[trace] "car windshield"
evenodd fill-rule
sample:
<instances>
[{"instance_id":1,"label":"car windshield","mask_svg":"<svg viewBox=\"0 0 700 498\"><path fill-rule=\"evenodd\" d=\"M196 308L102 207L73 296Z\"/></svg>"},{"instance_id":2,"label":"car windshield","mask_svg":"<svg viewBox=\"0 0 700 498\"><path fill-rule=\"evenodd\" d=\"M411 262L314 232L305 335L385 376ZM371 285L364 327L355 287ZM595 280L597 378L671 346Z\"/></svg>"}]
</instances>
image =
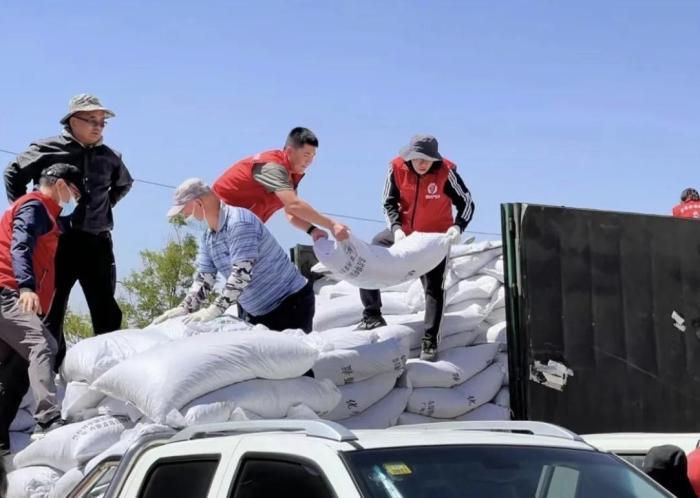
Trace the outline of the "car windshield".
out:
<instances>
[{"instance_id":1,"label":"car windshield","mask_svg":"<svg viewBox=\"0 0 700 498\"><path fill-rule=\"evenodd\" d=\"M552 448L547 447L455 445L363 450L345 453L344 457L365 498L560 498L667 498L671 496L641 473L609 454L583 450Z\"/></svg>"}]
</instances>

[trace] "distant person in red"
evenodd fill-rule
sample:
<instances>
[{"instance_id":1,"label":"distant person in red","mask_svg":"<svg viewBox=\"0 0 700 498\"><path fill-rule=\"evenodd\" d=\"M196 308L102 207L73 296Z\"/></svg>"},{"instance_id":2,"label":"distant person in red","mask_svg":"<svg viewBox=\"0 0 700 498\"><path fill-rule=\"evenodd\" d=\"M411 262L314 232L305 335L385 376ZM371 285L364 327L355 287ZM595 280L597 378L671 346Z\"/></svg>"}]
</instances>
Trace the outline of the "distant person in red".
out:
<instances>
[{"instance_id":1,"label":"distant person in red","mask_svg":"<svg viewBox=\"0 0 700 498\"><path fill-rule=\"evenodd\" d=\"M687 455L688 477L694 490L696 495L700 496L700 449L696 449Z\"/></svg>"},{"instance_id":2,"label":"distant person in red","mask_svg":"<svg viewBox=\"0 0 700 498\"><path fill-rule=\"evenodd\" d=\"M681 202L673 208L673 217L684 218L700 219L700 195L696 189L692 188L686 188L681 195Z\"/></svg>"}]
</instances>

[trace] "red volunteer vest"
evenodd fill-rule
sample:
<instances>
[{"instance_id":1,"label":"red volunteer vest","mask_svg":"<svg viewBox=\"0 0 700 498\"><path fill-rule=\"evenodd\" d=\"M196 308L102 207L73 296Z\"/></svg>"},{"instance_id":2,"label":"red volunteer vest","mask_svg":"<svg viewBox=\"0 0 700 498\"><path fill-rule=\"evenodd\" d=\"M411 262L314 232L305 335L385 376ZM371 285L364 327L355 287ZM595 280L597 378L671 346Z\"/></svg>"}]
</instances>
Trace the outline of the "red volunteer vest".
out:
<instances>
[{"instance_id":1,"label":"red volunteer vest","mask_svg":"<svg viewBox=\"0 0 700 498\"><path fill-rule=\"evenodd\" d=\"M275 193L270 192L253 178L253 166L272 162L283 166L288 172L295 190L304 175L292 173L286 153L281 150L272 150L248 157L234 164L217 179L212 188L215 194L226 204L249 209L265 223L276 211L283 207L283 203L279 199Z\"/></svg>"},{"instance_id":2,"label":"red volunteer vest","mask_svg":"<svg viewBox=\"0 0 700 498\"><path fill-rule=\"evenodd\" d=\"M425 232L446 232L454 223L454 218L452 212L452 201L444 192L444 187L448 179L449 170L456 168L454 164L443 157L442 166L423 175L418 175L400 156L391 161L394 180L400 192L400 205L402 229L407 235L414 231Z\"/></svg>"},{"instance_id":3,"label":"red volunteer vest","mask_svg":"<svg viewBox=\"0 0 700 498\"><path fill-rule=\"evenodd\" d=\"M62 208L51 198L40 192L32 192L21 197L10 206L0 220L0 287L18 290L18 285L13 269L11 253L11 247L13 231L13 220L18 209L25 203L32 200L39 200L47 210L53 226L48 233L38 238L33 253L33 268L36 285L35 291L39 296L41 307L44 313L48 313L54 295L55 283L55 256L60 232L56 220Z\"/></svg>"},{"instance_id":4,"label":"red volunteer vest","mask_svg":"<svg viewBox=\"0 0 700 498\"><path fill-rule=\"evenodd\" d=\"M680 218L687 218L700 219L700 201L685 201L687 202L682 202L673 208L673 216Z\"/></svg>"}]
</instances>

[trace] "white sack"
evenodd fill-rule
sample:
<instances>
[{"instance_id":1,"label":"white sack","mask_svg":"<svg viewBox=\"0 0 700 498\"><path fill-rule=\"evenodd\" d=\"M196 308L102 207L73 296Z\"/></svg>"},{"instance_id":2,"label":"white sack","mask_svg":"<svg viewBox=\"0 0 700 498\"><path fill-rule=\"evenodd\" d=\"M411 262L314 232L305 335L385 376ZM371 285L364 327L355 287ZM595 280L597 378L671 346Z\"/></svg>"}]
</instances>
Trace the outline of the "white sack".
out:
<instances>
[{"instance_id":1,"label":"white sack","mask_svg":"<svg viewBox=\"0 0 700 498\"><path fill-rule=\"evenodd\" d=\"M425 291L422 284L421 280L415 280L411 285L405 294L406 302L412 313L420 312L425 310Z\"/></svg>"},{"instance_id":2,"label":"white sack","mask_svg":"<svg viewBox=\"0 0 700 498\"><path fill-rule=\"evenodd\" d=\"M417 278L433 269L447 256L449 241L445 234L415 232L389 248L371 245L358 239L351 234L348 240L340 242L328 239L320 239L314 243L314 251L320 261L343 279L360 288L375 289L393 286Z\"/></svg>"},{"instance_id":3,"label":"white sack","mask_svg":"<svg viewBox=\"0 0 700 498\"><path fill-rule=\"evenodd\" d=\"M472 344L476 337L476 333L473 331L466 331L441 338L438 343L438 347L437 349L440 354L451 349L468 346ZM420 356L421 349L418 345L416 348L410 350L409 355L410 358L416 358ZM437 359L441 359L439 355Z\"/></svg>"},{"instance_id":4,"label":"white sack","mask_svg":"<svg viewBox=\"0 0 700 498\"><path fill-rule=\"evenodd\" d=\"M502 374L499 365L492 365L464 383L450 388L415 388L409 399L406 411L437 418L454 418L464 414L492 400L502 386Z\"/></svg>"},{"instance_id":5,"label":"white sack","mask_svg":"<svg viewBox=\"0 0 700 498\"><path fill-rule=\"evenodd\" d=\"M320 335L320 339L327 344L331 346L330 348L322 348L321 351L335 349L350 349L379 341L379 336L375 330L366 331L362 330L355 330L356 324L353 325L344 327L329 329L322 332L312 332L307 336L312 336L316 334Z\"/></svg>"},{"instance_id":6,"label":"white sack","mask_svg":"<svg viewBox=\"0 0 700 498\"><path fill-rule=\"evenodd\" d=\"M470 308L476 309L480 309L480 319L478 323L481 323L492 310L490 307L491 300L485 299L477 299L473 300L469 300L447 305L444 310L445 314L461 313Z\"/></svg>"},{"instance_id":7,"label":"white sack","mask_svg":"<svg viewBox=\"0 0 700 498\"><path fill-rule=\"evenodd\" d=\"M71 491L80 483L84 476L83 472L78 468L74 468L63 475L55 484L48 498L66 498Z\"/></svg>"},{"instance_id":8,"label":"white sack","mask_svg":"<svg viewBox=\"0 0 700 498\"><path fill-rule=\"evenodd\" d=\"M132 428L124 431L117 442L112 445L90 460L85 466L85 474L89 473L99 464L107 458L116 456L119 457L123 456L132 444L143 435L157 433L163 433L165 438L175 433L172 429L164 425L140 423Z\"/></svg>"},{"instance_id":9,"label":"white sack","mask_svg":"<svg viewBox=\"0 0 700 498\"><path fill-rule=\"evenodd\" d=\"M468 254L463 256L454 257L449 260L449 264L452 271L461 279L469 278L475 275L488 264L498 257L501 253L501 248L497 248L480 252Z\"/></svg>"},{"instance_id":10,"label":"white sack","mask_svg":"<svg viewBox=\"0 0 700 498\"><path fill-rule=\"evenodd\" d=\"M363 307L358 292L354 295L349 295L330 300L322 307L317 307L313 322L313 329L317 331L324 331L329 329L353 325L357 325L362 317ZM382 296L382 313L385 315L404 315L412 313L405 301L405 296L401 293L387 293Z\"/></svg>"},{"instance_id":11,"label":"white sack","mask_svg":"<svg viewBox=\"0 0 700 498\"><path fill-rule=\"evenodd\" d=\"M127 426L120 420L106 415L83 422L66 425L48 432L45 437L32 443L24 450L15 456L14 463L17 468L46 465L59 470L65 472L86 462L119 440L120 436Z\"/></svg>"},{"instance_id":12,"label":"white sack","mask_svg":"<svg viewBox=\"0 0 700 498\"><path fill-rule=\"evenodd\" d=\"M340 420L345 419L363 412L383 398L393 389L397 381L397 377L394 371L377 375L371 378L357 383L344 385L339 388L341 395L341 400L331 412L323 417L330 420Z\"/></svg>"},{"instance_id":13,"label":"white sack","mask_svg":"<svg viewBox=\"0 0 700 498\"><path fill-rule=\"evenodd\" d=\"M330 276L324 276L314 281L313 286L313 290L317 297L317 299L321 293L328 292L330 291L324 291L325 288L334 286L338 281Z\"/></svg>"},{"instance_id":14,"label":"white sack","mask_svg":"<svg viewBox=\"0 0 700 498\"><path fill-rule=\"evenodd\" d=\"M498 345L500 351L507 351L507 323L503 321L492 325L488 326L485 333L481 334L477 339L478 342L483 343L494 343Z\"/></svg>"},{"instance_id":15,"label":"white sack","mask_svg":"<svg viewBox=\"0 0 700 498\"><path fill-rule=\"evenodd\" d=\"M36 423L33 415L24 409L19 409L15 417L10 426L9 431L13 431L20 432L27 431L33 428Z\"/></svg>"},{"instance_id":16,"label":"white sack","mask_svg":"<svg viewBox=\"0 0 700 498\"><path fill-rule=\"evenodd\" d=\"M408 347L403 346L400 338L390 338L386 340L361 346L351 349L337 349L321 353L313 368L315 379L330 379L334 384L339 385L349 384L367 379L381 373L389 371L394 372L397 377L403 372L408 354Z\"/></svg>"},{"instance_id":17,"label":"white sack","mask_svg":"<svg viewBox=\"0 0 700 498\"><path fill-rule=\"evenodd\" d=\"M299 377L311 369L318 355L317 350L292 336L268 331L247 332L198 335L165 344L129 359L110 369L93 384L94 388L116 399L129 402L155 423L165 423L166 417L171 410L178 410L194 399L221 388L243 381L258 378L275 380Z\"/></svg>"},{"instance_id":18,"label":"white sack","mask_svg":"<svg viewBox=\"0 0 700 498\"><path fill-rule=\"evenodd\" d=\"M497 394L493 401L493 403L499 406L506 408L510 408L510 393L508 387L502 387Z\"/></svg>"},{"instance_id":19,"label":"white sack","mask_svg":"<svg viewBox=\"0 0 700 498\"><path fill-rule=\"evenodd\" d=\"M299 377L294 379L276 380L255 379L225 387L196 399L190 403L181 410L186 420L188 426L200 421L197 417L197 413L206 410L206 405L216 403L227 402L231 407L230 412L237 407L254 412L263 418L271 419L284 417L292 406L303 403L320 415L324 415L329 412L337 405L341 398L340 390L329 380L321 380L308 377Z\"/></svg>"},{"instance_id":20,"label":"white sack","mask_svg":"<svg viewBox=\"0 0 700 498\"><path fill-rule=\"evenodd\" d=\"M509 410L492 403L487 403L463 415L452 419L444 419L436 418L405 412L399 418L398 425L408 425L445 422L458 421L473 421L510 420L510 415Z\"/></svg>"},{"instance_id":21,"label":"white sack","mask_svg":"<svg viewBox=\"0 0 700 498\"><path fill-rule=\"evenodd\" d=\"M410 387L397 387L391 391L388 395L361 414L337 422L351 430L362 429L385 429L395 425L399 417L403 412L406 406L407 401L411 393Z\"/></svg>"},{"instance_id":22,"label":"white sack","mask_svg":"<svg viewBox=\"0 0 700 498\"><path fill-rule=\"evenodd\" d=\"M479 274L488 275L496 278L499 282L504 283L504 266L503 259L502 255L501 255L487 264L479 270Z\"/></svg>"},{"instance_id":23,"label":"white sack","mask_svg":"<svg viewBox=\"0 0 700 498\"><path fill-rule=\"evenodd\" d=\"M7 498L47 498L49 494L59 479L61 474L55 470L47 466L33 466L16 470L7 474Z\"/></svg>"},{"instance_id":24,"label":"white sack","mask_svg":"<svg viewBox=\"0 0 700 498\"><path fill-rule=\"evenodd\" d=\"M228 309L225 314L216 319L205 322L195 322L187 324L182 332L184 335L183 337L189 337L202 334L217 333L232 333L248 331L254 328L257 330L268 330L268 328L262 325L258 325L254 326L237 318L231 314L234 310L237 314L236 304ZM173 337L173 339L180 339L181 337Z\"/></svg>"},{"instance_id":25,"label":"white sack","mask_svg":"<svg viewBox=\"0 0 700 498\"><path fill-rule=\"evenodd\" d=\"M501 370L504 375L503 384L505 386L509 385L509 373L508 360L507 353L503 352L499 352L495 358L496 365L497 363L501 369Z\"/></svg>"},{"instance_id":26,"label":"white sack","mask_svg":"<svg viewBox=\"0 0 700 498\"><path fill-rule=\"evenodd\" d=\"M68 349L61 368L63 377L68 381L82 381L90 383L113 366L131 357L168 341L167 337L155 331L149 330L121 330L91 337L80 341Z\"/></svg>"},{"instance_id":27,"label":"white sack","mask_svg":"<svg viewBox=\"0 0 700 498\"><path fill-rule=\"evenodd\" d=\"M64 419L71 420L78 420L83 419L85 414L96 409L99 404L105 397L102 393L90 389L89 383L78 381L71 381L66 387L65 395L61 407L61 414Z\"/></svg>"},{"instance_id":28,"label":"white sack","mask_svg":"<svg viewBox=\"0 0 700 498\"><path fill-rule=\"evenodd\" d=\"M407 343L410 349L420 348L425 329L423 314L419 314L396 316L389 316L385 317L389 325L386 327L381 327L373 330L378 334L380 338L385 339L391 337L399 337L403 342ZM468 331L471 336L476 337L476 332L472 332L476 325L481 319L481 308L476 306L462 312L449 314L443 317L441 328L441 336L444 341L448 337L460 334L464 337L464 333ZM456 344L463 346L472 342L469 340L461 344Z\"/></svg>"},{"instance_id":29,"label":"white sack","mask_svg":"<svg viewBox=\"0 0 700 498\"><path fill-rule=\"evenodd\" d=\"M474 421L481 420L510 420L510 410L492 403L487 403L457 418L457 420L462 420L466 421L470 420Z\"/></svg>"},{"instance_id":30,"label":"white sack","mask_svg":"<svg viewBox=\"0 0 700 498\"><path fill-rule=\"evenodd\" d=\"M495 241L482 241L469 244L461 244L453 245L450 250L450 258L452 259L467 255L471 255L495 250L500 253L502 245L502 241L499 240Z\"/></svg>"},{"instance_id":31,"label":"white sack","mask_svg":"<svg viewBox=\"0 0 700 498\"><path fill-rule=\"evenodd\" d=\"M467 278L461 281L446 292L446 302L448 306L462 302L486 299L490 300L492 296L496 293L499 287L499 283L497 279L486 275L478 275L476 276Z\"/></svg>"},{"instance_id":32,"label":"white sack","mask_svg":"<svg viewBox=\"0 0 700 498\"><path fill-rule=\"evenodd\" d=\"M443 336L448 336L458 332L462 332L466 330L473 330L484 320L485 308L481 304L472 303L462 309L452 311L450 307L446 308L441 328L441 332ZM455 306L460 306L467 303L459 303Z\"/></svg>"},{"instance_id":33,"label":"white sack","mask_svg":"<svg viewBox=\"0 0 700 498\"><path fill-rule=\"evenodd\" d=\"M494 310L502 308L505 308L505 287L501 286L493 296L490 305L490 310Z\"/></svg>"},{"instance_id":34,"label":"white sack","mask_svg":"<svg viewBox=\"0 0 700 498\"><path fill-rule=\"evenodd\" d=\"M407 362L407 375L414 388L429 387L439 387L448 388L463 383L493 363L498 347L494 343L474 346L453 348L441 353L437 362L429 362L413 359Z\"/></svg>"},{"instance_id":35,"label":"white sack","mask_svg":"<svg viewBox=\"0 0 700 498\"><path fill-rule=\"evenodd\" d=\"M101 415L109 415L115 417L123 417L127 418L133 422L140 420L143 416L139 410L127 403L123 401L111 398L112 397L105 397L99 404L97 407L97 413Z\"/></svg>"},{"instance_id":36,"label":"white sack","mask_svg":"<svg viewBox=\"0 0 700 498\"><path fill-rule=\"evenodd\" d=\"M493 325L498 323L505 322L507 318L506 315L506 307L501 307L503 308L492 309L488 315L485 319L485 321Z\"/></svg>"}]
</instances>

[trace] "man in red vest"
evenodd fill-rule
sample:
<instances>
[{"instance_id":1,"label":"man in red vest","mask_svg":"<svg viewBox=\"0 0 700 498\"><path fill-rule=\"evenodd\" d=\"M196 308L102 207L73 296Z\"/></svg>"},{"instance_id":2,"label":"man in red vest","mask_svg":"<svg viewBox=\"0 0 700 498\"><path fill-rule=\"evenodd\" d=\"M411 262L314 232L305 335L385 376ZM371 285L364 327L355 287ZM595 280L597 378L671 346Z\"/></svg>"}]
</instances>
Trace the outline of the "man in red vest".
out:
<instances>
[{"instance_id":1,"label":"man in red vest","mask_svg":"<svg viewBox=\"0 0 700 498\"><path fill-rule=\"evenodd\" d=\"M463 232L471 220L474 210L471 194L456 170L456 165L439 154L437 140L429 135L414 135L409 145L400 150L400 156L391 161L384 190L383 205L390 229L378 234L372 242L377 245L390 246L414 232L442 232L449 235L453 243L458 243ZM425 330L422 342L421 359L428 361L436 361L440 329L443 317L444 299L443 284L447 260L443 260L437 267L421 277L425 293L426 308L425 313ZM370 330L387 324L381 314L381 291L361 289L360 296L364 306L363 317L357 330ZM456 217L453 213L453 205L456 209Z\"/></svg>"},{"instance_id":2,"label":"man in red vest","mask_svg":"<svg viewBox=\"0 0 700 498\"><path fill-rule=\"evenodd\" d=\"M38 423L38 432L47 431L64 424L60 416L60 406L57 401L54 380L54 365L57 342L39 317L48 314L54 293L55 258L59 235L58 216L70 214L81 194L82 175L76 166L65 164L54 164L43 171L40 177L38 190L21 196L9 207L0 220L0 369L4 369L9 359L16 354L28 362L29 381L36 404L35 417ZM21 399L7 399L6 392L13 392L12 386L4 386L0 393L0 444L9 450L8 431ZM24 382L23 378L15 381Z\"/></svg>"},{"instance_id":3,"label":"man in red vest","mask_svg":"<svg viewBox=\"0 0 700 498\"><path fill-rule=\"evenodd\" d=\"M695 188L686 188L681 194L681 203L675 206L674 207L672 212L674 217L685 218L700 219L700 196Z\"/></svg>"},{"instance_id":4,"label":"man in red vest","mask_svg":"<svg viewBox=\"0 0 700 498\"><path fill-rule=\"evenodd\" d=\"M315 210L312 206L298 196L297 188L306 171L313 161L318 145L318 139L311 130L298 126L289 133L283 150L270 150L243 159L234 164L213 184L212 189L217 196L228 205L250 209L264 224L279 209L284 208L288 219L296 227L308 233L315 240L327 237L327 233L319 227L328 229L337 240L345 240L348 236L348 227L331 219Z\"/></svg>"}]
</instances>

